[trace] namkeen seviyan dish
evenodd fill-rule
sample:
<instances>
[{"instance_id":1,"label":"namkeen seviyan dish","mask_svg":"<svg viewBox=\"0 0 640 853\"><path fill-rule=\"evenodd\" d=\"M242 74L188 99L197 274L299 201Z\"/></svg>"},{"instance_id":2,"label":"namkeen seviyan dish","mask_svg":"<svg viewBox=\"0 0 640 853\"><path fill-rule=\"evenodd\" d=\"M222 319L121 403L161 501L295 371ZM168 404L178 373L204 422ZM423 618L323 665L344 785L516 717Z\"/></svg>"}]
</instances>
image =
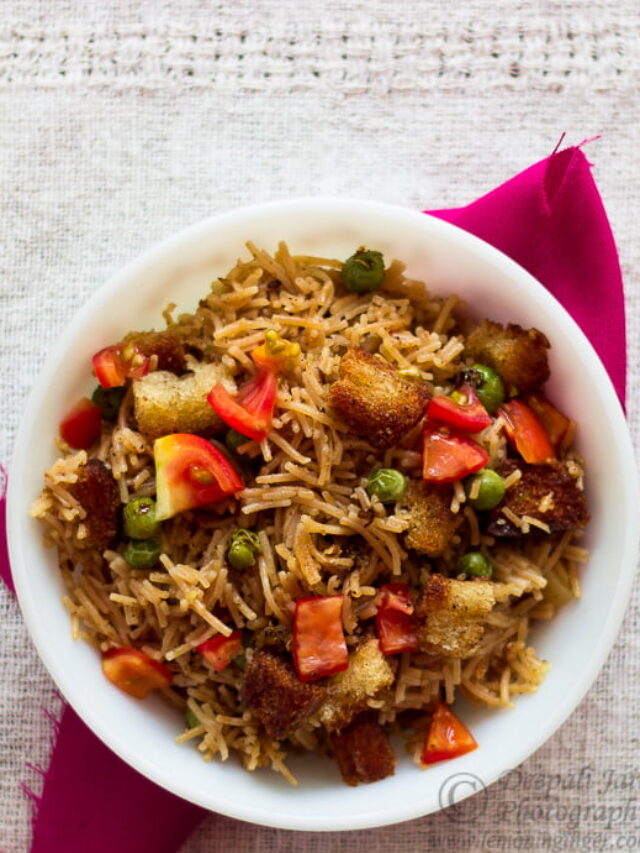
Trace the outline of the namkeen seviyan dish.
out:
<instances>
[{"instance_id":1,"label":"namkeen seviyan dish","mask_svg":"<svg viewBox=\"0 0 640 853\"><path fill-rule=\"evenodd\" d=\"M47 543L57 546L73 634L99 649L104 673L112 683L138 700L157 689L184 715L179 741L195 741L205 760L237 754L248 770L269 765L296 782L284 759L291 752L310 750L333 754L345 783L373 782L393 773L396 760L388 735L400 733L415 761L424 766L475 750L475 738L452 708L456 695L492 708L510 707L516 695L536 691L548 666L527 641L533 623L554 618L562 604L579 596L578 568L588 555L577 542L588 519L583 486L583 463L573 448L575 425L544 395L550 345L542 331L485 320L476 323L455 296L440 298L404 275L404 265L363 247L346 261L292 255L283 243L272 256L248 243L250 256L214 282L193 313L176 316L169 305L162 331L133 332L93 355L96 392L73 407L60 425L60 458L45 474L45 488L31 511L44 523Z\"/></svg>"}]
</instances>

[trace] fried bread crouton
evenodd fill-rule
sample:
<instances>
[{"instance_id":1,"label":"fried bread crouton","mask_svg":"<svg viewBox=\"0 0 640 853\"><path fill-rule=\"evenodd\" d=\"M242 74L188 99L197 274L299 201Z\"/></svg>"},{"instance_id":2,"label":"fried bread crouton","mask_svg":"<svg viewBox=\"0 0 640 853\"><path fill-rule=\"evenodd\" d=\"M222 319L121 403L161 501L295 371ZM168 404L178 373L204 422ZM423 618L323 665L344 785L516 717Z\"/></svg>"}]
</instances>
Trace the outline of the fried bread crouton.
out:
<instances>
[{"instance_id":1,"label":"fried bread crouton","mask_svg":"<svg viewBox=\"0 0 640 853\"><path fill-rule=\"evenodd\" d=\"M178 336L170 332L149 331L147 332L130 332L122 340L122 345L132 344L137 346L143 354L149 357L153 355L157 356L157 370L168 371L177 375L184 373L187 369L184 345Z\"/></svg>"},{"instance_id":2,"label":"fried bread crouton","mask_svg":"<svg viewBox=\"0 0 640 853\"><path fill-rule=\"evenodd\" d=\"M300 681L288 656L273 649L264 648L255 653L246 670L241 691L241 697L244 704L262 724L268 735L275 738L284 738L298 728L318 709L326 695L326 687L317 683Z\"/></svg>"},{"instance_id":3,"label":"fried bread crouton","mask_svg":"<svg viewBox=\"0 0 640 853\"><path fill-rule=\"evenodd\" d=\"M553 460L543 464L531 464L509 459L500 466L498 473L504 478L518 468L522 473L521 478L508 489L503 500L488 516L487 532L493 536L507 538L525 535L523 530L502 514L502 509L506 508L519 517L527 516L539 520L548 526L550 534L573 529L583 528L589 520L584 492L579 488L576 478L572 477L565 463ZM543 535L547 532L531 524L529 535Z\"/></svg>"},{"instance_id":4,"label":"fried bread crouton","mask_svg":"<svg viewBox=\"0 0 640 853\"><path fill-rule=\"evenodd\" d=\"M476 361L488 365L500 374L508 391L515 387L521 394L541 387L550 376L547 354L549 342L543 333L534 328L526 330L516 324L508 324L505 329L501 324L485 319L466 339L465 353Z\"/></svg>"},{"instance_id":5,"label":"fried bread crouton","mask_svg":"<svg viewBox=\"0 0 640 853\"><path fill-rule=\"evenodd\" d=\"M450 540L456 526L457 519L450 507L454 489L448 484L442 485L411 481L408 489L406 501L410 511L409 527L405 537L405 543L407 547L433 557L442 554Z\"/></svg>"},{"instance_id":6,"label":"fried bread crouton","mask_svg":"<svg viewBox=\"0 0 640 853\"><path fill-rule=\"evenodd\" d=\"M418 647L424 652L456 658L467 658L474 654L485 630L485 618L495 604L495 599L492 585L485 581L464 581L448 578L440 574L432 574L416 606L415 614L418 621Z\"/></svg>"},{"instance_id":7,"label":"fried bread crouton","mask_svg":"<svg viewBox=\"0 0 640 853\"><path fill-rule=\"evenodd\" d=\"M94 548L101 551L110 546L117 537L119 530L121 502L117 485L110 470L105 463L96 458L89 458L85 465L78 468L78 479L68 487L70 493L80 504L86 513L86 517L83 521L88 533L86 539L76 541L77 547Z\"/></svg>"},{"instance_id":8,"label":"fried bread crouton","mask_svg":"<svg viewBox=\"0 0 640 853\"><path fill-rule=\"evenodd\" d=\"M226 368L218 363L194 364L193 371L179 378L169 371L156 371L133 381L134 412L139 430L152 438L157 438L163 435L185 432L206 436L214 434L224 429L225 425L207 402L206 396L216 383L220 382L231 392L236 390L235 383Z\"/></svg>"},{"instance_id":9,"label":"fried bread crouton","mask_svg":"<svg viewBox=\"0 0 640 853\"><path fill-rule=\"evenodd\" d=\"M401 376L398 369L380 356L372 354L361 348L350 348L342 358L339 370L339 380L333 383L329 391L328 398L330 404L355 434L366 438L377 447L385 448L393 445L417 423L422 416L430 395L426 384L406 379Z\"/></svg>"},{"instance_id":10,"label":"fried bread crouton","mask_svg":"<svg viewBox=\"0 0 640 853\"><path fill-rule=\"evenodd\" d=\"M330 737L330 744L344 782L348 785L355 786L361 783L375 782L394 774L395 770L395 756L384 730L377 722L373 714L367 713L359 716L347 727L341 731L332 733Z\"/></svg>"},{"instance_id":11,"label":"fried bread crouton","mask_svg":"<svg viewBox=\"0 0 640 853\"><path fill-rule=\"evenodd\" d=\"M332 677L328 684L326 697L320 709L319 718L327 730L338 730L348 724L355 715L367 707L367 701L393 682L394 674L385 656L381 651L377 638L370 638L361 643L350 655L348 668Z\"/></svg>"}]
</instances>

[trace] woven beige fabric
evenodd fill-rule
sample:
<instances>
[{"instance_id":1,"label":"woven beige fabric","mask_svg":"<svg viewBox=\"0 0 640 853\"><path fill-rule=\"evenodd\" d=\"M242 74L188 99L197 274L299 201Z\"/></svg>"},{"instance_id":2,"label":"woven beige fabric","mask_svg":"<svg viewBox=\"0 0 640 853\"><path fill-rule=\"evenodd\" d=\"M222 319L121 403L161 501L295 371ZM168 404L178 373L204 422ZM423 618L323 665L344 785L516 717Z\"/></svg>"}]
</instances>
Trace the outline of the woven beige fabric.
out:
<instances>
[{"instance_id":1,"label":"woven beige fabric","mask_svg":"<svg viewBox=\"0 0 640 853\"><path fill-rule=\"evenodd\" d=\"M418 207L462 205L551 151L564 130L571 144L602 133L587 149L619 246L625 276L629 329L629 418L637 440L640 338L639 147L640 29L637 0L523 3L328 0L324 3L262 0L100 3L17 0L3 3L0 25L0 186L3 209L0 296L2 335L0 461L7 463L27 392L64 325L99 284L137 253L184 225L229 207L290 196L329 194L375 198ZM640 603L636 595L613 653L587 698L557 734L518 771L493 785L485 800L471 799L455 810L387 829L327 835L263 829L212 815L186 844L182 853L229 849L245 851L330 851L527 850L640 850L639 681ZM0 851L16 853L28 851L30 805L18 786L21 779L38 788L38 777L25 763L46 764L51 730L41 708L56 707L55 689L33 650L16 605L3 588L0 592Z\"/></svg>"}]
</instances>

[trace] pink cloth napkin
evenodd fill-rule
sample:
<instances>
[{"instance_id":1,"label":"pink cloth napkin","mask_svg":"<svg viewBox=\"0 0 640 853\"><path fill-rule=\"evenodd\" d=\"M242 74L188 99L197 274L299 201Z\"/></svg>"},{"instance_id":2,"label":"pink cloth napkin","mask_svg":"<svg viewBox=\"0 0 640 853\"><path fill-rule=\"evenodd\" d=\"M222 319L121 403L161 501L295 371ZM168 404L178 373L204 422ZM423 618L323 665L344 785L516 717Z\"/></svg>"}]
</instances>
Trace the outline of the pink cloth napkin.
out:
<instances>
[{"instance_id":1,"label":"pink cloth napkin","mask_svg":"<svg viewBox=\"0 0 640 853\"><path fill-rule=\"evenodd\" d=\"M469 231L502 250L538 278L575 318L601 357L620 398L624 403L626 358L624 307L621 274L611 230L586 158L580 149L572 146L537 163L468 206L460 209L431 211L435 215ZM101 743L68 706L56 727L56 739L41 796L37 798L31 853L143 853L174 853L207 812L168 793L132 770ZM0 524L0 575L12 590L2 498Z\"/></svg>"}]
</instances>

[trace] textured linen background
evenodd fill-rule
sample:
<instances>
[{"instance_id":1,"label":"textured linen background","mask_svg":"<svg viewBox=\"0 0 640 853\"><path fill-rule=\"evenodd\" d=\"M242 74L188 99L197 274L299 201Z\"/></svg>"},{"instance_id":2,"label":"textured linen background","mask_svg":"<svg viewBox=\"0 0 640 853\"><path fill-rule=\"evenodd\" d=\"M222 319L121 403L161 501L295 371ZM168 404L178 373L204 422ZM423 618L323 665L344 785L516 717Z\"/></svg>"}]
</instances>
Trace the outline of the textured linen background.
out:
<instances>
[{"instance_id":1,"label":"textured linen background","mask_svg":"<svg viewBox=\"0 0 640 853\"><path fill-rule=\"evenodd\" d=\"M640 17L637 0L582 0L572 3L421 2L417 0L371 0L188 2L75 2L4 0L0 5L0 187L2 201L0 424L0 462L8 462L24 399L61 330L94 289L139 252L179 228L229 207L289 196L332 194L376 198L420 208L462 205L550 152L563 130L570 144L603 133L587 150L619 246L626 285L629 332L629 418L637 440L640 295L639 180ZM584 702L565 725L525 766L456 810L394 827L353 834L303 834L260 828L212 815L185 845L182 853L229 849L245 851L478 850L599 850L616 845L640 851L639 664L640 602L636 594L608 663ZM55 689L31 645L15 602L0 588L0 851L22 853L28 850L30 805L18 786L21 779L37 787L39 778L25 763L46 764L51 728L41 709L58 707Z\"/></svg>"}]
</instances>

